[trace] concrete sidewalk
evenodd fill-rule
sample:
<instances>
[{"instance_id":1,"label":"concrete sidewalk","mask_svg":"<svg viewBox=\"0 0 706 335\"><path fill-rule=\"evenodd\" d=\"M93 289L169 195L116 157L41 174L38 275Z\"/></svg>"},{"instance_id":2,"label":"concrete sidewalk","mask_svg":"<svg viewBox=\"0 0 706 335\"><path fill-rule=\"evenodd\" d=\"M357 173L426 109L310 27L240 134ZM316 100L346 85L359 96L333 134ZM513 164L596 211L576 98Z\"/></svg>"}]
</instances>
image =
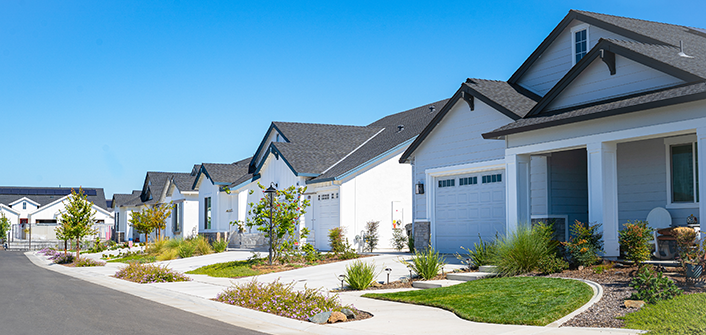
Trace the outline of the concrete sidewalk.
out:
<instances>
[{"instance_id":1,"label":"concrete sidewalk","mask_svg":"<svg viewBox=\"0 0 706 335\"><path fill-rule=\"evenodd\" d=\"M632 330L611 329L561 328L489 324L466 321L447 311L437 308L369 299L360 297L363 292L343 292L339 294L342 302L372 313L374 317L366 320L326 325L320 325L294 320L210 300L232 283L253 280L253 278L230 279L226 278L215 278L199 275L190 275L194 280L190 282L149 284L138 284L111 277L122 264L110 263L107 267L72 268L51 264L45 257L29 251L26 257L39 266L77 278L234 325L273 334L358 334L362 332L372 334L427 334L431 333L484 334L569 334L573 335L604 334L635 334L640 332ZM330 290L341 285L337 276L344 272L347 261L258 276L258 281L272 281L278 279L284 282L296 282L295 287L319 287ZM171 261L165 264L172 269L190 269L197 266L250 257L250 252L240 252L236 251ZM404 265L397 261L398 255L381 255L363 259L367 261L375 261L379 269L388 266L393 269L391 280L410 275ZM377 279L387 277L382 272Z\"/></svg>"}]
</instances>

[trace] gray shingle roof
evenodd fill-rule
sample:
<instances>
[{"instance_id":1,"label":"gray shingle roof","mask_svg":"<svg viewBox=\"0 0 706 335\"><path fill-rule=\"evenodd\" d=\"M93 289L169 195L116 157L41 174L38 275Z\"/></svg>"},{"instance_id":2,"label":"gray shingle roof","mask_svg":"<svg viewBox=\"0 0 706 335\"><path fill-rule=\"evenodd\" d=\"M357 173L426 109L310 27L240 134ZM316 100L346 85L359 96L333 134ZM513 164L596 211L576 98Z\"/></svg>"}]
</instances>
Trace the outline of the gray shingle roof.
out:
<instances>
[{"instance_id":1,"label":"gray shingle roof","mask_svg":"<svg viewBox=\"0 0 706 335\"><path fill-rule=\"evenodd\" d=\"M115 208L123 206L129 203L131 203L135 200L139 200L139 199L141 192L140 190L135 190L130 194L113 194L113 208Z\"/></svg>"},{"instance_id":2,"label":"gray shingle roof","mask_svg":"<svg viewBox=\"0 0 706 335\"><path fill-rule=\"evenodd\" d=\"M0 203L7 205L17 200L25 197L34 201L41 206L39 207L47 205L63 197L67 194L70 193L71 187L51 188L53 187L0 187ZM87 195L87 200L100 208L107 210L107 205L103 188L89 188L82 188L86 191L95 191L95 195ZM54 190L63 192L63 195L49 194L35 194L37 193L41 193L42 190ZM26 192L19 194L7 194L10 193L18 193L16 192L9 192L12 190L31 190L30 192ZM79 187L75 187L74 189L78 191Z\"/></svg>"},{"instance_id":3,"label":"gray shingle roof","mask_svg":"<svg viewBox=\"0 0 706 335\"><path fill-rule=\"evenodd\" d=\"M322 182L342 175L356 168L394 148L416 137L426 126L442 108L449 99L445 99L405 111L387 116L374 122L367 126L373 129L383 129L356 150L322 174L309 182L310 183ZM400 132L398 126L404 126ZM432 105L435 109L429 109Z\"/></svg>"},{"instance_id":4,"label":"gray shingle roof","mask_svg":"<svg viewBox=\"0 0 706 335\"><path fill-rule=\"evenodd\" d=\"M510 84L504 81L490 80L472 78L468 78L464 84L466 86L479 93L520 117L524 117L536 104L540 97L535 94L523 89L518 85Z\"/></svg>"},{"instance_id":5,"label":"gray shingle roof","mask_svg":"<svg viewBox=\"0 0 706 335\"><path fill-rule=\"evenodd\" d=\"M171 176L172 181L181 192L192 191L192 187L196 178L196 176L189 173L176 173Z\"/></svg>"},{"instance_id":6,"label":"gray shingle roof","mask_svg":"<svg viewBox=\"0 0 706 335\"><path fill-rule=\"evenodd\" d=\"M230 184L242 178L246 175L248 175L248 165L251 160L251 157L229 164L209 163L202 163L203 168L214 183L223 183Z\"/></svg>"}]
</instances>

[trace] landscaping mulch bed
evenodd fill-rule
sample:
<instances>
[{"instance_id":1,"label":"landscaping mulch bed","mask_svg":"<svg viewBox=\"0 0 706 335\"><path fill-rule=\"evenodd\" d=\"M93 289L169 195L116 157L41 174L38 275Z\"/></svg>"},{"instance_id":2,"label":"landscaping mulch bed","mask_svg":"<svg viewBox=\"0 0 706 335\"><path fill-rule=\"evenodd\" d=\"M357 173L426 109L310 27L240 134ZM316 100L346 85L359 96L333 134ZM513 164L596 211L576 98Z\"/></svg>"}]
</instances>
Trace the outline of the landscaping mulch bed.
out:
<instances>
[{"instance_id":1,"label":"landscaping mulch bed","mask_svg":"<svg viewBox=\"0 0 706 335\"><path fill-rule=\"evenodd\" d=\"M312 266L322 265L344 261L352 259L339 259L335 257L325 259L310 263L302 262L296 262L281 264L272 262L274 263L271 265L267 264L266 258L261 264L252 265L251 268L257 271L261 274L280 272ZM378 256L374 254L361 254L357 259Z\"/></svg>"},{"instance_id":2,"label":"landscaping mulch bed","mask_svg":"<svg viewBox=\"0 0 706 335\"><path fill-rule=\"evenodd\" d=\"M629 284L636 267L623 267L618 264L614 268L610 268L601 273L596 273L593 267L580 270L568 270L561 273L549 275L548 277L573 278L589 280L600 284L604 290L602 299L582 313L565 323L562 327L624 328L624 321L617 318L638 310L624 307L624 300L629 298L634 291ZM664 269L664 274L675 280L678 286L683 289L686 294L706 292L706 288L701 285L695 285L686 282L684 275L680 268L668 268Z\"/></svg>"}]
</instances>

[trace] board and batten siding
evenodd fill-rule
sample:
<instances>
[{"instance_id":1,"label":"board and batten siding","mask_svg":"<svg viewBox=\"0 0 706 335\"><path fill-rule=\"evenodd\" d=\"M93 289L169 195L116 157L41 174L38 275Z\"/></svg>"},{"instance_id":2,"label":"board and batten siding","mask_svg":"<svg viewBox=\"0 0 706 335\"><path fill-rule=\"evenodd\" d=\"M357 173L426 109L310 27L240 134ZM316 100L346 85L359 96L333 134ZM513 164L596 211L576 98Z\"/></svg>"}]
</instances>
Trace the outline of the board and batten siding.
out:
<instances>
[{"instance_id":1,"label":"board and batten siding","mask_svg":"<svg viewBox=\"0 0 706 335\"><path fill-rule=\"evenodd\" d=\"M584 23L577 20L573 20L543 53L519 80L518 84L542 96L546 94L573 66L573 53L571 29ZM588 31L589 43L588 48L595 46L600 38L608 38L632 41L633 40L595 26L589 26Z\"/></svg>"},{"instance_id":2,"label":"board and batten siding","mask_svg":"<svg viewBox=\"0 0 706 335\"><path fill-rule=\"evenodd\" d=\"M619 221L621 230L627 221L646 220L647 216L651 210L657 207L667 207L667 170L666 153L664 138L651 139L617 144L618 199ZM694 205L694 208L666 208L672 217L672 225L686 226L686 218L692 214L698 216L698 205Z\"/></svg>"},{"instance_id":3,"label":"board and batten siding","mask_svg":"<svg viewBox=\"0 0 706 335\"><path fill-rule=\"evenodd\" d=\"M609 69L601 59L597 58L567 87L561 93L546 109L553 110L579 105L601 100L678 85L684 83L682 80L622 56L616 54L616 73L611 75Z\"/></svg>"},{"instance_id":4,"label":"board and batten siding","mask_svg":"<svg viewBox=\"0 0 706 335\"><path fill-rule=\"evenodd\" d=\"M475 99L475 110L471 111L467 103L462 100L457 101L443 119L416 150L413 155L414 169L413 183L425 183L426 177L425 171L429 169L471 163L501 159L505 158L505 142L500 140L487 140L482 138L481 134L512 122L510 118L499 112L477 99ZM426 194L415 194L414 203L414 220L430 219L430 213L426 213ZM435 185L425 185L426 192Z\"/></svg>"},{"instance_id":5,"label":"board and batten siding","mask_svg":"<svg viewBox=\"0 0 706 335\"><path fill-rule=\"evenodd\" d=\"M550 192L549 209L551 215L568 215L568 222L570 226L576 220L583 222L587 222L588 218L588 184L587 153L585 149L579 149L575 150L554 152L548 160L549 170L549 178Z\"/></svg>"}]
</instances>

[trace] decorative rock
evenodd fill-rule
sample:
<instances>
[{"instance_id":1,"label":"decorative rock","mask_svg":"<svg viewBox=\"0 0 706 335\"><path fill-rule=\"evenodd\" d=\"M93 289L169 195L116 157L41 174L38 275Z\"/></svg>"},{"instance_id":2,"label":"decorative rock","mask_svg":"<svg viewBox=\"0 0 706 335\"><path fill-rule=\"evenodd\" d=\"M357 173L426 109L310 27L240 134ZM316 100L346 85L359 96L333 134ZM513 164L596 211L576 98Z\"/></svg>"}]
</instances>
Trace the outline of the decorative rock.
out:
<instances>
[{"instance_id":1,"label":"decorative rock","mask_svg":"<svg viewBox=\"0 0 706 335\"><path fill-rule=\"evenodd\" d=\"M376 281L373 282L372 281L370 286L373 287L380 287L383 285L378 282L374 282Z\"/></svg>"},{"instance_id":2,"label":"decorative rock","mask_svg":"<svg viewBox=\"0 0 706 335\"><path fill-rule=\"evenodd\" d=\"M642 308L645 304L645 302L641 300L625 300L624 304L626 308L638 308L636 309Z\"/></svg>"},{"instance_id":3,"label":"decorative rock","mask_svg":"<svg viewBox=\"0 0 706 335\"><path fill-rule=\"evenodd\" d=\"M328 320L332 313L333 312L330 311L326 312L322 312L317 314L307 319L311 322L319 324L323 324L327 323Z\"/></svg>"},{"instance_id":4,"label":"decorative rock","mask_svg":"<svg viewBox=\"0 0 706 335\"><path fill-rule=\"evenodd\" d=\"M341 312L332 312L329 318L328 319L328 323L332 323L345 321L347 320L347 316Z\"/></svg>"},{"instance_id":5,"label":"decorative rock","mask_svg":"<svg viewBox=\"0 0 706 335\"><path fill-rule=\"evenodd\" d=\"M340 311L349 319L353 319L357 316L355 314L352 310L345 308Z\"/></svg>"}]
</instances>

